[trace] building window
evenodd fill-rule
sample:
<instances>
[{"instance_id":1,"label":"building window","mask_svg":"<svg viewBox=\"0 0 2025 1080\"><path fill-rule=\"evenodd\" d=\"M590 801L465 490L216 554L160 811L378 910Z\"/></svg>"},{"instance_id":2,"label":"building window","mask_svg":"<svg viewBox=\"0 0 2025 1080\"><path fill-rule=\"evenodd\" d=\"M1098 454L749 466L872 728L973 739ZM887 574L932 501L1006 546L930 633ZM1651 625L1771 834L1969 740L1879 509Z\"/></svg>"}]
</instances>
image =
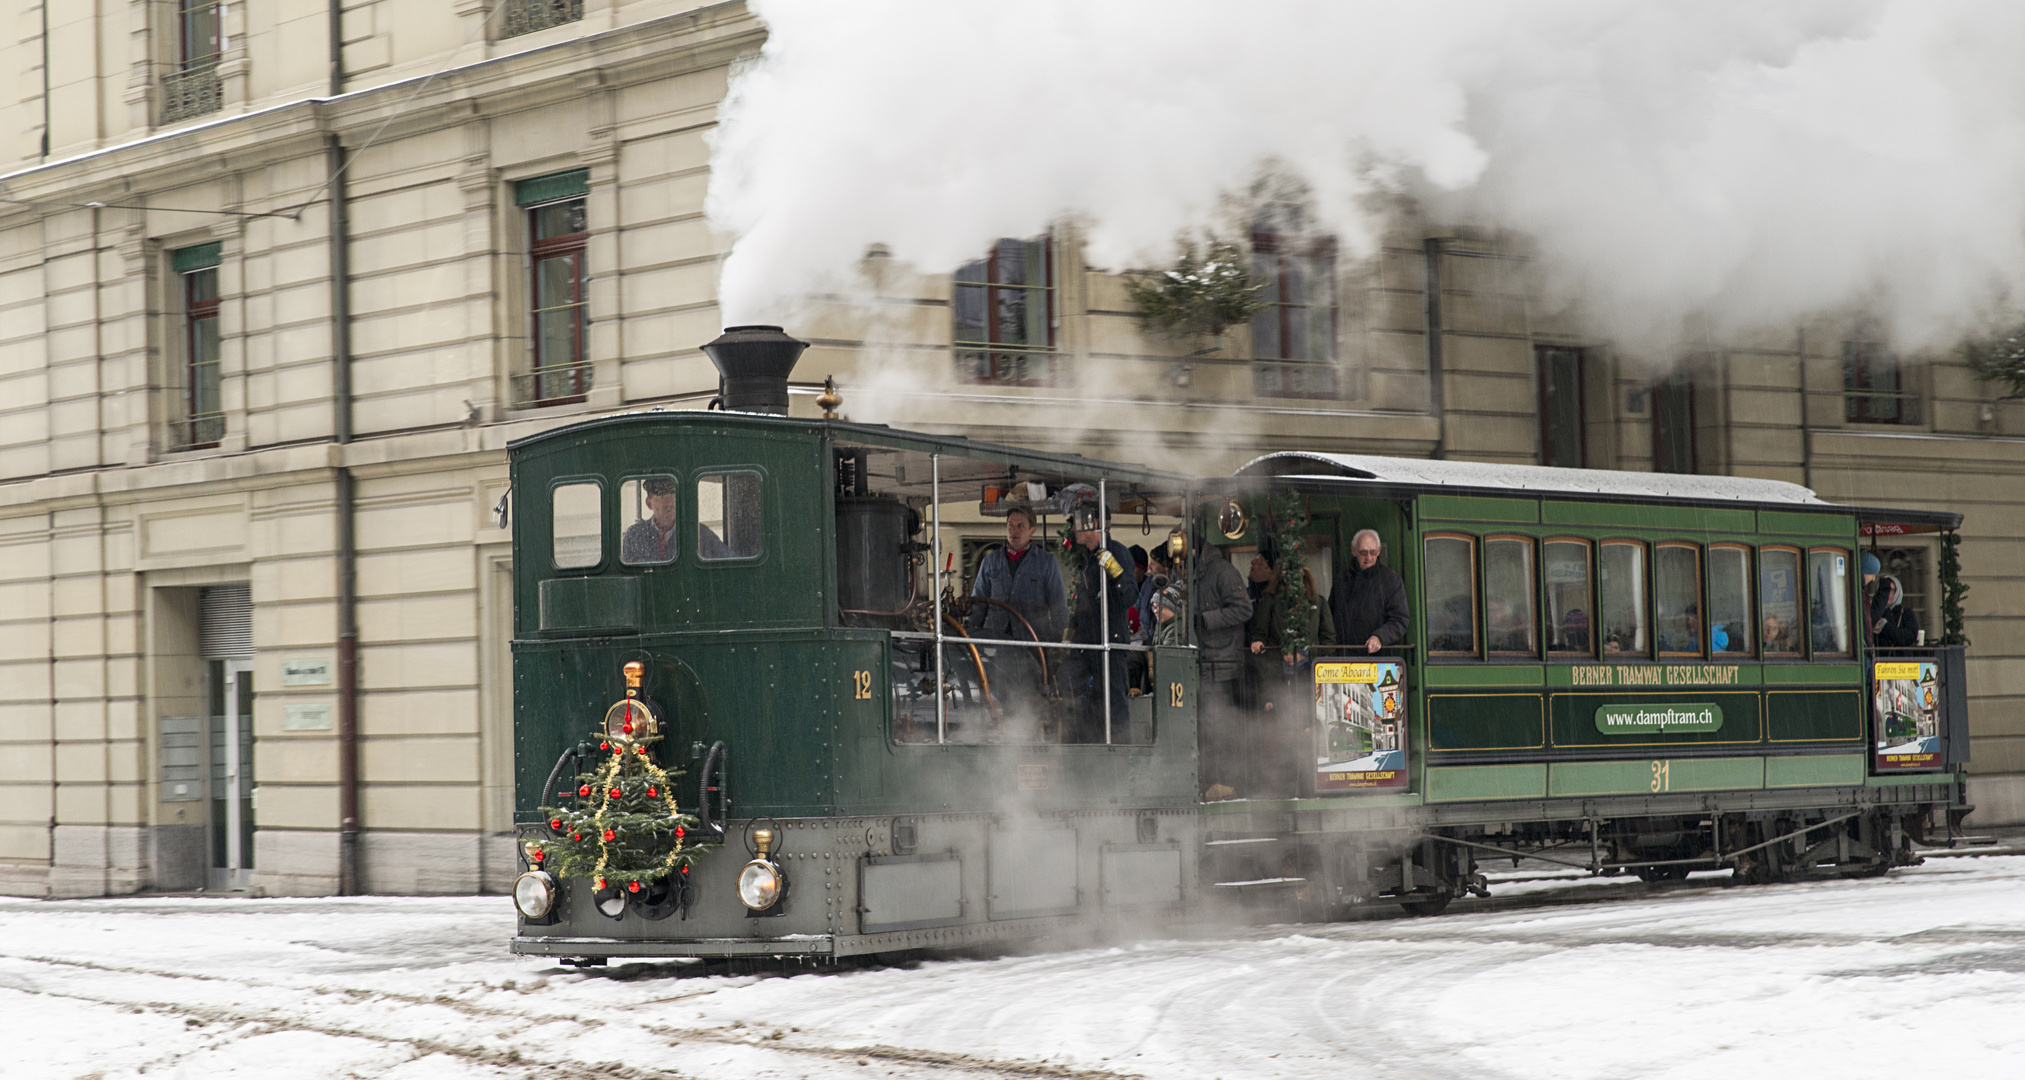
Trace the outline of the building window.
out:
<instances>
[{"instance_id":1,"label":"building window","mask_svg":"<svg viewBox=\"0 0 2025 1080\"><path fill-rule=\"evenodd\" d=\"M171 428L169 441L175 449L193 449L214 446L222 439L223 429L218 268L221 256L221 244L211 243L175 251L171 258L181 293L180 361L178 416Z\"/></svg>"},{"instance_id":2,"label":"building window","mask_svg":"<svg viewBox=\"0 0 2025 1080\"><path fill-rule=\"evenodd\" d=\"M997 242L988 258L964 265L955 274L952 301L955 356L960 377L968 383L1041 387L1053 383L1056 316L1051 244L1046 237L1030 240L1003 239Z\"/></svg>"},{"instance_id":3,"label":"building window","mask_svg":"<svg viewBox=\"0 0 2025 1080\"><path fill-rule=\"evenodd\" d=\"M1543 466L1581 469L1585 466L1582 377L1584 365L1584 349L1538 345L1536 349L1539 394L1540 460Z\"/></svg>"},{"instance_id":4,"label":"building window","mask_svg":"<svg viewBox=\"0 0 2025 1080\"><path fill-rule=\"evenodd\" d=\"M522 35L581 20L583 15L583 0L504 0L498 37L502 39Z\"/></svg>"},{"instance_id":5,"label":"building window","mask_svg":"<svg viewBox=\"0 0 2025 1080\"><path fill-rule=\"evenodd\" d=\"M166 124L217 111L222 107L222 92L217 70L225 43L222 25L223 4L218 0L177 0L178 61L176 70L163 78L162 122Z\"/></svg>"},{"instance_id":6,"label":"building window","mask_svg":"<svg viewBox=\"0 0 2025 1080\"><path fill-rule=\"evenodd\" d=\"M1684 375L1676 374L1653 384L1651 395L1653 426L1653 471L1660 473L1691 474L1696 473L1695 422L1692 381Z\"/></svg>"},{"instance_id":7,"label":"building window","mask_svg":"<svg viewBox=\"0 0 2025 1080\"><path fill-rule=\"evenodd\" d=\"M588 355L588 234L586 214L588 171L580 170L518 182L515 202L524 208L530 245L529 363L527 371L516 377L514 400L521 405L545 406L583 401L592 384L593 374Z\"/></svg>"},{"instance_id":8,"label":"building window","mask_svg":"<svg viewBox=\"0 0 2025 1080\"><path fill-rule=\"evenodd\" d=\"M1844 341L1843 357L1845 421L1860 423L1920 424L1919 396L1913 392L1898 357L1887 350L1882 343L1868 340Z\"/></svg>"},{"instance_id":9,"label":"building window","mask_svg":"<svg viewBox=\"0 0 2025 1080\"><path fill-rule=\"evenodd\" d=\"M1301 238L1256 229L1251 236L1255 276L1265 285L1260 297L1266 304L1252 319L1253 348L1255 395L1269 397L1333 398L1339 395L1336 365L1336 330L1335 245L1332 239Z\"/></svg>"}]
</instances>

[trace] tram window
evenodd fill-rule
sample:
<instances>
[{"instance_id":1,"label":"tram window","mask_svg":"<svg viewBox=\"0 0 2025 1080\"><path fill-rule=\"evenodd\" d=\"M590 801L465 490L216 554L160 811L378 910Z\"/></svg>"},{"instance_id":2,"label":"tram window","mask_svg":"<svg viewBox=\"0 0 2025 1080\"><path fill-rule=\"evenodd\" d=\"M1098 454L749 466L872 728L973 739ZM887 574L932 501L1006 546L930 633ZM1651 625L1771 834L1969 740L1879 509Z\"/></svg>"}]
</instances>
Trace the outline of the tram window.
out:
<instances>
[{"instance_id":1,"label":"tram window","mask_svg":"<svg viewBox=\"0 0 2025 1080\"><path fill-rule=\"evenodd\" d=\"M1752 648L1749 559L1749 548L1732 545L1712 545L1707 552L1708 604L1707 620L1710 655L1722 654L1750 653Z\"/></svg>"},{"instance_id":2,"label":"tram window","mask_svg":"<svg viewBox=\"0 0 2025 1080\"><path fill-rule=\"evenodd\" d=\"M698 555L705 560L742 559L756 557L763 553L761 533L762 521L762 476L755 472L734 472L703 477L697 481Z\"/></svg>"},{"instance_id":3,"label":"tram window","mask_svg":"<svg viewBox=\"0 0 2025 1080\"><path fill-rule=\"evenodd\" d=\"M1490 537L1485 540L1485 579L1486 629L1490 654L1537 656L1537 640L1534 614L1536 593L1533 560L1533 540L1521 537Z\"/></svg>"},{"instance_id":4,"label":"tram window","mask_svg":"<svg viewBox=\"0 0 2025 1080\"><path fill-rule=\"evenodd\" d=\"M1759 584L1763 650L1765 655L1799 655L1802 651L1800 631L1801 592L1800 551L1788 548L1765 548L1760 551Z\"/></svg>"},{"instance_id":5,"label":"tram window","mask_svg":"<svg viewBox=\"0 0 2025 1080\"><path fill-rule=\"evenodd\" d=\"M1426 607L1429 651L1438 655L1476 655L1475 567L1474 537L1452 535L1430 535L1425 541Z\"/></svg>"},{"instance_id":6,"label":"tram window","mask_svg":"<svg viewBox=\"0 0 2025 1080\"><path fill-rule=\"evenodd\" d=\"M679 497L677 477L667 474L653 474L627 479L620 484L621 562L630 565L655 565L672 562L679 552L677 513Z\"/></svg>"},{"instance_id":7,"label":"tram window","mask_svg":"<svg viewBox=\"0 0 2025 1080\"><path fill-rule=\"evenodd\" d=\"M1814 656L1850 654L1850 618L1848 588L1848 553L1842 549L1812 549L1809 554L1810 638Z\"/></svg>"},{"instance_id":8,"label":"tram window","mask_svg":"<svg viewBox=\"0 0 2025 1080\"><path fill-rule=\"evenodd\" d=\"M1662 543L1657 546L1655 553L1655 621L1660 655L1699 655L1701 651L1700 569L1699 548L1694 544Z\"/></svg>"},{"instance_id":9,"label":"tram window","mask_svg":"<svg viewBox=\"0 0 2025 1080\"><path fill-rule=\"evenodd\" d=\"M1544 546L1544 573L1546 588L1547 639L1549 652L1557 654L1593 655L1594 649L1591 628L1593 605L1590 575L1590 545L1586 540L1548 540Z\"/></svg>"},{"instance_id":10,"label":"tram window","mask_svg":"<svg viewBox=\"0 0 2025 1080\"><path fill-rule=\"evenodd\" d=\"M1605 541L1600 548L1600 608L1603 617L1599 632L1602 651L1606 657L1644 656L1648 653L1645 554L1645 545L1635 541Z\"/></svg>"},{"instance_id":11,"label":"tram window","mask_svg":"<svg viewBox=\"0 0 2025 1080\"><path fill-rule=\"evenodd\" d=\"M597 566L602 560L602 485L595 480L559 484L552 489L552 549L554 565L559 569L579 569Z\"/></svg>"}]
</instances>

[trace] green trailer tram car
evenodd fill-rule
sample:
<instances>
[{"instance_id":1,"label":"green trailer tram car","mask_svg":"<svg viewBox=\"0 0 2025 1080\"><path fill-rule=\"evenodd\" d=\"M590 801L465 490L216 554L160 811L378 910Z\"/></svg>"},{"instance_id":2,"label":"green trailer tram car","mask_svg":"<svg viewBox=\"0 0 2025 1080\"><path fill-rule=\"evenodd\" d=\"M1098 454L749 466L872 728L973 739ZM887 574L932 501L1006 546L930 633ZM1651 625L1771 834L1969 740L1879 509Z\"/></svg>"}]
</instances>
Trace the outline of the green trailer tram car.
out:
<instances>
[{"instance_id":1,"label":"green trailer tram car","mask_svg":"<svg viewBox=\"0 0 2025 1080\"><path fill-rule=\"evenodd\" d=\"M835 420L787 420L785 379L801 346L774 328L734 328L706 349L724 372L723 411L650 411L575 423L512 443L516 820L522 847L515 952L593 962L617 956L840 958L1076 937L1215 915L1323 920L1395 905L1426 914L1485 884L1478 861L1524 855L1658 880L1727 866L1746 881L1879 873L1914 860L1910 843L1959 824L1968 745L1961 647L1868 651L1860 623L1859 532L1867 522L1952 531L1958 516L1841 507L1779 482L1277 453L1217 479ZM977 554L1015 508L1041 524L1036 543L1054 547L1065 514L1095 512L1108 530L1168 540L1191 597L1209 559L1246 560L1295 531L1324 596L1361 528L1377 532L1410 597L1410 635L1393 648L1317 646L1291 706L1268 711L1255 684L1203 681L1192 627L1177 646L1131 644L1102 607L1096 639L1064 640L969 599ZM690 865L637 891L553 872L554 814L577 808L623 717L659 737L648 749L692 823ZM1211 735L1256 783L1205 802L1201 749ZM1069 591L1087 591L1070 548Z\"/></svg>"}]
</instances>

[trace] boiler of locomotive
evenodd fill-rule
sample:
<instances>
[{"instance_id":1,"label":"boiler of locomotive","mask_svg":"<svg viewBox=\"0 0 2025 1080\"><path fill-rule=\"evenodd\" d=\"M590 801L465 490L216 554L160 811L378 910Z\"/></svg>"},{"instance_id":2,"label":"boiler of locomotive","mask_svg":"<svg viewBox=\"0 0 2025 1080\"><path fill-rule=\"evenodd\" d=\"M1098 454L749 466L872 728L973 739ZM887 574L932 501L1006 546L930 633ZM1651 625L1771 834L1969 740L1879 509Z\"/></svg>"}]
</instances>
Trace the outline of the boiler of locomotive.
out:
<instances>
[{"instance_id":1,"label":"boiler of locomotive","mask_svg":"<svg viewBox=\"0 0 2025 1080\"><path fill-rule=\"evenodd\" d=\"M839 605L845 624L869 626L897 626L919 597L916 563L927 546L913 539L922 529L921 515L896 497L871 493L867 490L866 455L860 451L838 453L835 533Z\"/></svg>"}]
</instances>

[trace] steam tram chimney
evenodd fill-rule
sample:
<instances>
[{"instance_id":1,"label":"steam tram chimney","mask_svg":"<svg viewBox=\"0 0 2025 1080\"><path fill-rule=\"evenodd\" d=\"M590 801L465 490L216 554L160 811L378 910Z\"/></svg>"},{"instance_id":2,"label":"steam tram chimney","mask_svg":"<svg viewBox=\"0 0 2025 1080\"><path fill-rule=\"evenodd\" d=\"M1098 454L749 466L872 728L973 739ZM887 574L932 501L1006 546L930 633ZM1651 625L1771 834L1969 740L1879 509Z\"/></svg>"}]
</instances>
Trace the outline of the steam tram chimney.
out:
<instances>
[{"instance_id":1,"label":"steam tram chimney","mask_svg":"<svg viewBox=\"0 0 2025 1080\"><path fill-rule=\"evenodd\" d=\"M763 413L785 416L789 410L788 377L808 343L786 335L781 327L768 325L746 325L726 328L720 337L702 347L720 372L720 407L726 410Z\"/></svg>"}]
</instances>

